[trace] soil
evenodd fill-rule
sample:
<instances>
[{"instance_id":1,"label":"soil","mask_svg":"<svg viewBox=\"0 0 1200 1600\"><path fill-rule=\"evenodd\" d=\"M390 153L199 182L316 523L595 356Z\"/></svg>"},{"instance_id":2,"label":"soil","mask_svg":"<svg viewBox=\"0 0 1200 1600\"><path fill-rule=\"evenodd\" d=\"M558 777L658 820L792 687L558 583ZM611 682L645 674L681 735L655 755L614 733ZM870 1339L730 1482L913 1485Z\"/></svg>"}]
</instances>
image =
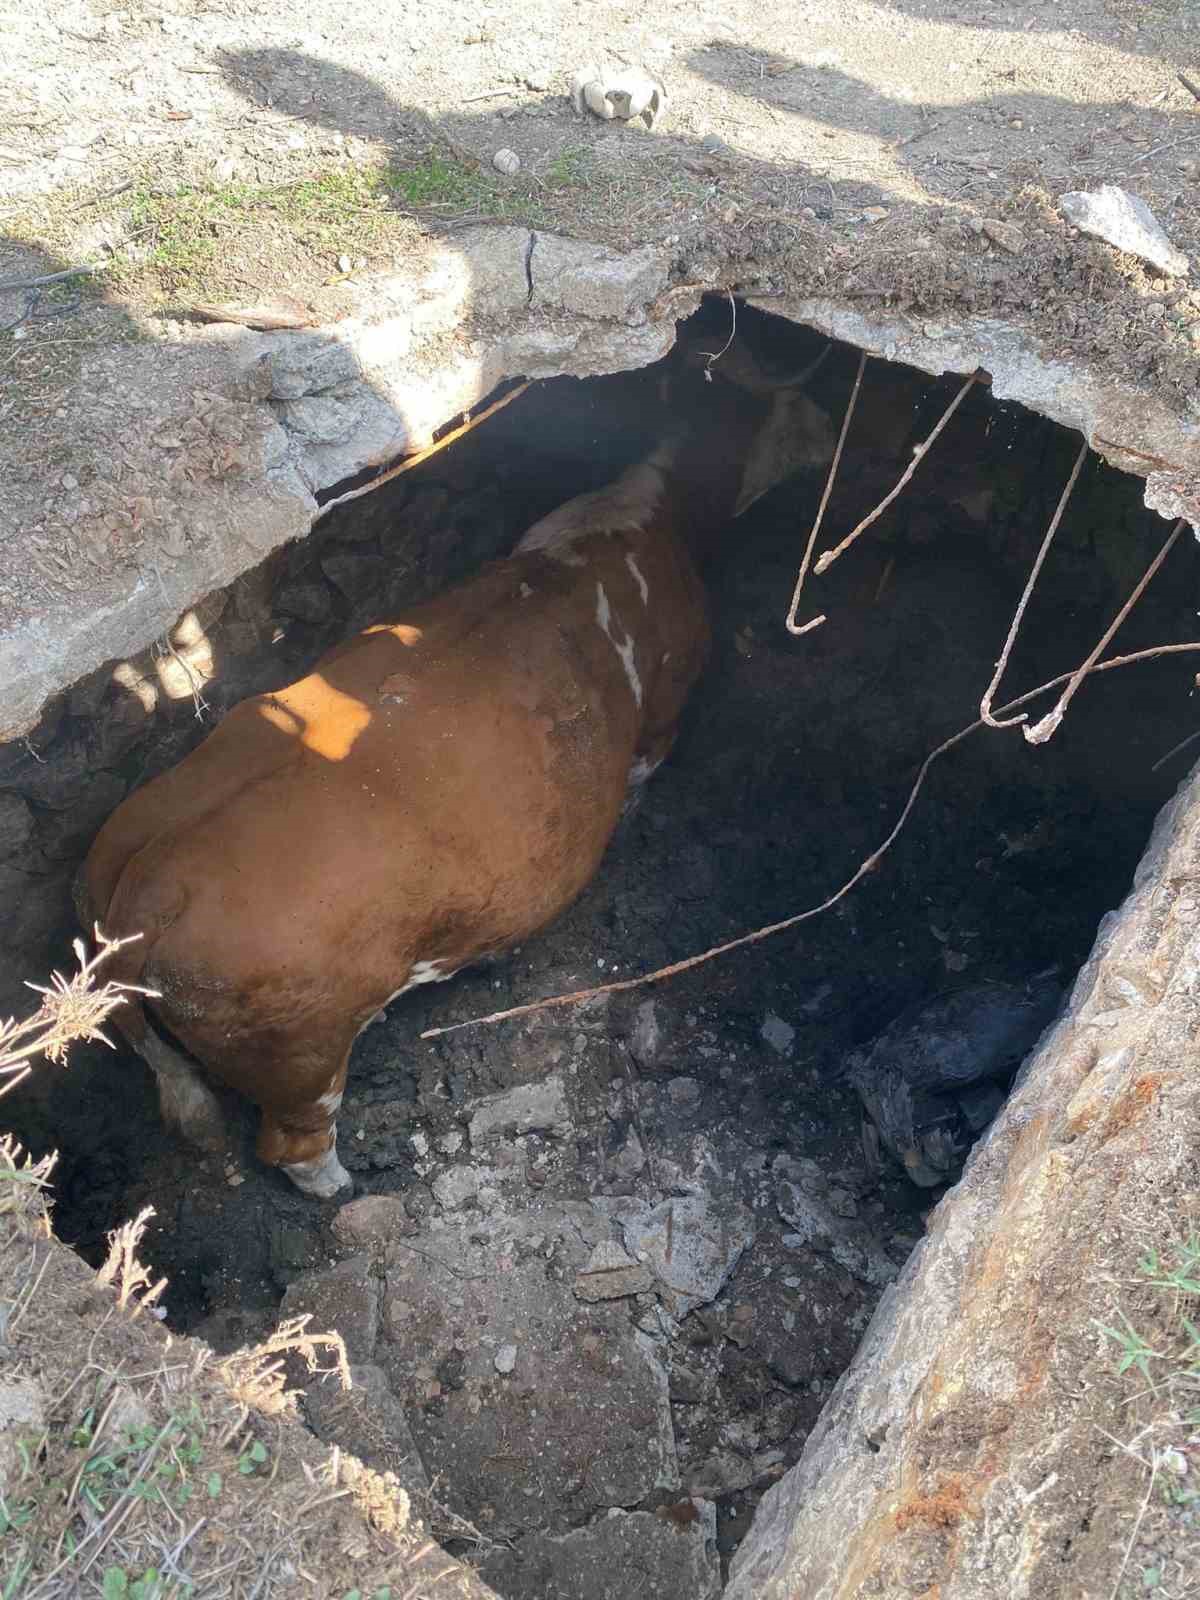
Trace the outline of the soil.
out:
<instances>
[{"instance_id":1,"label":"soil","mask_svg":"<svg viewBox=\"0 0 1200 1600\"><path fill-rule=\"evenodd\" d=\"M1187 404L1197 378L1195 291L1070 230L1056 206L1062 192L1116 182L1141 195L1183 252L1199 248L1200 106L1176 73L1196 68L1197 18L1183 0L993 0L964 7L960 0L752 4L565 8L549 0L372 8L315 0L299 15L286 4L54 0L44 8L9 7L7 64L0 85L0 322L22 340L3 351L34 416L50 414L77 367L71 352L98 339L190 336L200 303L275 304L329 323L342 313L346 277L389 271L420 258L430 236L473 222L518 221L628 248L648 242L674 245L676 279L786 293L826 293L927 314L1002 316L1056 356L1075 356ZM670 109L653 131L575 113L568 93L573 72L587 63L644 66L668 87ZM2 289L27 275L87 264L103 270L64 289ZM491 159L503 147L520 156L520 172L502 178Z\"/></svg>"},{"instance_id":2,"label":"soil","mask_svg":"<svg viewBox=\"0 0 1200 1600\"><path fill-rule=\"evenodd\" d=\"M774 1457L748 1484L713 1486L722 1553L735 1547L760 1491L793 1460L866 1322L881 1285L796 1242L763 1175L810 1174L895 1265L917 1239L932 1195L865 1157L858 1100L840 1076L844 1058L909 1005L969 979L1021 979L1055 964L1068 982L1091 947L1099 920L1125 894L1154 815L1183 773L1182 757L1155 765L1193 729L1192 671L1168 659L1087 684L1051 743L1029 748L1016 729L978 733L936 766L900 840L875 872L827 916L649 992L421 1043L420 1030L662 964L824 900L889 831L926 751L972 719L1076 448L1062 429L975 390L892 512L809 593L829 621L799 641L780 627L821 485L795 480L769 495L738 528L713 586L716 649L675 751L621 827L594 883L553 929L497 964L405 998L357 1046L341 1121L341 1153L362 1193L399 1195L414 1227L456 1207L437 1179L461 1169L465 1125L478 1098L571 1065L570 1135L528 1137L501 1206L513 1210L620 1195L661 1196L684 1148L740 1152L728 1180L754 1212L754 1237L713 1308L685 1316L667 1351L676 1439L687 1484L722 1454ZM265 586L282 637L258 656L258 682L293 677L335 636L458 576L567 496L603 481L647 444L657 425L653 372L605 380L544 383L412 478L331 515L313 537L241 584ZM157 1213L144 1252L168 1278L168 1323L227 1350L273 1326L287 1285L342 1253L329 1227L338 1207L313 1205L255 1162L249 1109L229 1101L238 1146L226 1165L200 1161L163 1131L146 1071L123 1055L83 1051L12 1118L30 1144L61 1148L55 1228L90 1261L103 1256L105 1232L150 1203ZM1139 506L1135 481L1089 460L1029 610L1001 698L1044 681L1081 661L1162 541L1162 524ZM888 490L956 387L876 365L826 519L830 545ZM1194 549L1182 540L1116 643L1123 650L1186 637L1194 611ZM135 760L142 773L180 755L202 730L180 713ZM838 348L813 393L839 417L854 377L856 352ZM780 1314L798 1292L812 1313L800 1363L780 1361ZM786 326L768 329L782 364L810 350L812 336ZM205 692L215 707L247 690L244 678L218 678ZM391 525L406 529L400 562L386 556ZM638 1043L649 999L659 1044ZM621 1169L633 1133L648 1160ZM461 1495L454 1510L478 1518L482 1507Z\"/></svg>"}]
</instances>

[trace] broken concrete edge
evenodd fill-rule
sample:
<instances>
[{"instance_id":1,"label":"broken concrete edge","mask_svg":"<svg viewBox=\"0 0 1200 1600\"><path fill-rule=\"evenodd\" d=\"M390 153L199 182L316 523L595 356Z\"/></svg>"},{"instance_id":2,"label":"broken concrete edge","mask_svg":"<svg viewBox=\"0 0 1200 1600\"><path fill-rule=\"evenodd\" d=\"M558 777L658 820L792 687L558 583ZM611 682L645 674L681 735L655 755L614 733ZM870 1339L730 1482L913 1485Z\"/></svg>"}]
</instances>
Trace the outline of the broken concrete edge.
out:
<instances>
[{"instance_id":1,"label":"broken concrete edge","mask_svg":"<svg viewBox=\"0 0 1200 1600\"><path fill-rule=\"evenodd\" d=\"M690 284L670 288L672 261L667 248L647 245L625 255L593 243L514 228L473 229L433 245L413 270L362 284L356 313L317 331L260 333L216 326L186 341L104 347L92 353L38 460L86 464L84 486L73 473L47 485L45 468L24 462L0 511L0 536L12 571L28 572L0 639L0 742L29 733L49 699L109 661L135 655L166 634L183 612L310 528L320 514L317 494L361 470L419 450L445 425L509 380L591 376L638 369L664 356L675 341L675 323L696 308L703 290ZM1146 505L1200 525L1200 426L1134 390L1035 351L1026 337L996 320L969 319L954 327L853 308L832 298L770 299L749 297L752 304L935 375L987 367L996 396L1013 399L1084 434L1115 466L1147 477Z\"/></svg>"},{"instance_id":2,"label":"broken concrete edge","mask_svg":"<svg viewBox=\"0 0 1200 1600\"><path fill-rule=\"evenodd\" d=\"M1184 1190L1195 1137L1193 980L1200 905L1191 890L1200 838L1200 767L1160 814L1128 897L1106 917L1063 1011L1025 1062L1005 1109L972 1153L961 1182L942 1199L898 1281L885 1291L853 1361L830 1396L797 1464L766 1495L735 1558L724 1600L856 1600L867 1595L909 1593L899 1578L924 1550L922 1587L961 1600L1025 1600L1057 1590L1061 1552L1079 1529L1081 1512L1070 1464L1101 1435L1084 1402L1096 1373L1066 1383L1054 1360L1096 1345L1085 1286L1107 1275L1114 1283L1133 1263L1105 1259L1137 1194L1156 1195L1174 1183ZM1106 1513L1103 1539L1115 1569L1123 1546ZM1076 1284L1074 1298L1043 1299L1048 1280ZM1119 1393L1103 1415L1116 1432L1124 1415Z\"/></svg>"},{"instance_id":3,"label":"broken concrete edge","mask_svg":"<svg viewBox=\"0 0 1200 1600\"><path fill-rule=\"evenodd\" d=\"M1146 480L1145 505L1165 517L1182 517L1200 530L1200 416L1182 417L1142 391L1091 371L1085 364L1057 359L1038 349L1027 335L997 319L975 318L956 324L897 315L871 314L831 298L756 298L749 294L749 303L809 326L884 359L907 364L935 376L984 370L991 376L991 392L997 400L1011 400L1085 437L1091 449L1116 468Z\"/></svg>"}]
</instances>

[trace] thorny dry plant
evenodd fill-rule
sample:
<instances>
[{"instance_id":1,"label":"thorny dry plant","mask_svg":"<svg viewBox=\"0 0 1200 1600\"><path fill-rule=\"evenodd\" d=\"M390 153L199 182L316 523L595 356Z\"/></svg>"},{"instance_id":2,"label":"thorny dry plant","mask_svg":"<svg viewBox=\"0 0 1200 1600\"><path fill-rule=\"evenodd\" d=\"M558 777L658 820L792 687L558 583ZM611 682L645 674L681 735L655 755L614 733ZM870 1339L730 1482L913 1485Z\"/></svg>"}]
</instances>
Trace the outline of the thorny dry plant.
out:
<instances>
[{"instance_id":1,"label":"thorny dry plant","mask_svg":"<svg viewBox=\"0 0 1200 1600\"><path fill-rule=\"evenodd\" d=\"M257 1345L235 1351L220 1364L219 1371L230 1393L245 1407L272 1416L289 1413L294 1405L294 1392L287 1390L285 1356L298 1353L311 1374L337 1375L343 1390L348 1391L352 1388L347 1351L341 1335L337 1333L310 1334L306 1331L311 1315L303 1314L283 1322L269 1338ZM318 1366L318 1351L332 1353L333 1365L327 1368Z\"/></svg>"},{"instance_id":2,"label":"thorny dry plant","mask_svg":"<svg viewBox=\"0 0 1200 1600\"><path fill-rule=\"evenodd\" d=\"M97 1275L97 1284L116 1287L118 1308L135 1316L141 1311L152 1307L167 1287L166 1277L152 1286L150 1272L137 1260L136 1251L150 1220L156 1214L153 1207L147 1206L135 1218L109 1233L109 1252Z\"/></svg>"},{"instance_id":3,"label":"thorny dry plant","mask_svg":"<svg viewBox=\"0 0 1200 1600\"><path fill-rule=\"evenodd\" d=\"M20 1022L12 1018L0 1022L0 1096L10 1091L29 1074L31 1059L41 1054L56 1065L64 1060L70 1044L78 1040L97 1041L114 1046L101 1027L115 1009L133 995L156 997L156 991L110 980L97 987L97 969L125 945L141 937L140 933L125 939L108 939L97 924L93 929L97 952L89 959L83 940L75 940L73 948L80 970L69 979L55 970L47 986L27 982L27 986L43 997L36 1013Z\"/></svg>"}]
</instances>

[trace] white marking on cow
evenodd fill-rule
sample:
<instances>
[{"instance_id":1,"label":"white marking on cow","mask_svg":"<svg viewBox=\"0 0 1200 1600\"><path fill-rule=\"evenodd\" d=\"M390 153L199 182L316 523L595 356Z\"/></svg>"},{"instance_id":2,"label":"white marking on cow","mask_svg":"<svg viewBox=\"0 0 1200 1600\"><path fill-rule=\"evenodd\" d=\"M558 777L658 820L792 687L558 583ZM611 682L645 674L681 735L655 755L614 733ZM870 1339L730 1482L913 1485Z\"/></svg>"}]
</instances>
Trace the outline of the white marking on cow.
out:
<instances>
[{"instance_id":1,"label":"white marking on cow","mask_svg":"<svg viewBox=\"0 0 1200 1600\"><path fill-rule=\"evenodd\" d=\"M343 1093L339 1091L328 1093L317 1098L317 1104L324 1113L331 1118L335 1117L341 1106L343 1099Z\"/></svg>"},{"instance_id":2,"label":"white marking on cow","mask_svg":"<svg viewBox=\"0 0 1200 1600\"><path fill-rule=\"evenodd\" d=\"M649 588L647 581L639 568L632 552L627 552L625 558L626 563L638 585L643 606L648 602Z\"/></svg>"},{"instance_id":3,"label":"white marking on cow","mask_svg":"<svg viewBox=\"0 0 1200 1600\"><path fill-rule=\"evenodd\" d=\"M569 543L557 546L549 546L545 548L544 552L547 557L559 564L575 568L580 568L586 566L586 557L572 549Z\"/></svg>"},{"instance_id":4,"label":"white marking on cow","mask_svg":"<svg viewBox=\"0 0 1200 1600\"><path fill-rule=\"evenodd\" d=\"M632 764L628 776L628 783L630 787L637 787L645 783L662 764L662 758L651 762L642 757L638 757Z\"/></svg>"},{"instance_id":5,"label":"white marking on cow","mask_svg":"<svg viewBox=\"0 0 1200 1600\"><path fill-rule=\"evenodd\" d=\"M414 988L428 983L446 981L456 975L458 968L443 972L438 962L417 961L413 966L408 979L387 998L382 1007L371 1015L358 1029L360 1034L374 1024L385 1019L387 1007L404 994Z\"/></svg>"},{"instance_id":6,"label":"white marking on cow","mask_svg":"<svg viewBox=\"0 0 1200 1600\"><path fill-rule=\"evenodd\" d=\"M522 599L529 599L535 592L531 586L522 581L519 592Z\"/></svg>"},{"instance_id":7,"label":"white marking on cow","mask_svg":"<svg viewBox=\"0 0 1200 1600\"><path fill-rule=\"evenodd\" d=\"M642 686L635 664L635 643L632 635L625 635L623 643L618 640L611 624L621 625L611 609L603 584L598 581L597 623L612 644L623 665L633 693L636 705L640 708L642 701Z\"/></svg>"},{"instance_id":8,"label":"white marking on cow","mask_svg":"<svg viewBox=\"0 0 1200 1600\"><path fill-rule=\"evenodd\" d=\"M329 1199L343 1188L350 1187L352 1181L336 1156L336 1135L323 1156L309 1160L283 1165L283 1170L302 1192L321 1199Z\"/></svg>"}]
</instances>

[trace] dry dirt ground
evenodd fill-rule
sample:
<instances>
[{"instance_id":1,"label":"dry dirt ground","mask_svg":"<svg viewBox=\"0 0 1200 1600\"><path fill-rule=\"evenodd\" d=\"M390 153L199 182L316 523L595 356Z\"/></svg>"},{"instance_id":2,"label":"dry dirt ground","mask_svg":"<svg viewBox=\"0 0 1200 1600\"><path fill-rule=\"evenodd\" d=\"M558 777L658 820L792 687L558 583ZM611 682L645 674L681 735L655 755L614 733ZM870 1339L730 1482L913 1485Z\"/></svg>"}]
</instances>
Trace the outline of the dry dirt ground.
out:
<instances>
[{"instance_id":1,"label":"dry dirt ground","mask_svg":"<svg viewBox=\"0 0 1200 1600\"><path fill-rule=\"evenodd\" d=\"M1176 74L1200 76L1197 9L1186 0L855 0L575 6L498 3L376 5L186 0L55 0L35 8L8 2L0 11L0 330L0 360L51 407L76 342L115 337L186 337L197 304L278 302L335 321L347 276L388 270L420 253L429 234L475 220L519 220L620 246L649 241L675 243L677 281L729 282L902 305L919 313L998 313L1033 330L1051 353L1074 353L1187 401L1197 376L1194 291L1069 230L1056 207L1061 192L1112 181L1140 194L1183 252L1196 252L1200 104ZM568 96L572 73L586 63L645 66L670 92L668 112L652 131L576 113ZM72 265L99 265L97 274L40 289L3 285ZM502 147L520 155L520 172L503 178L491 161Z\"/></svg>"}]
</instances>

